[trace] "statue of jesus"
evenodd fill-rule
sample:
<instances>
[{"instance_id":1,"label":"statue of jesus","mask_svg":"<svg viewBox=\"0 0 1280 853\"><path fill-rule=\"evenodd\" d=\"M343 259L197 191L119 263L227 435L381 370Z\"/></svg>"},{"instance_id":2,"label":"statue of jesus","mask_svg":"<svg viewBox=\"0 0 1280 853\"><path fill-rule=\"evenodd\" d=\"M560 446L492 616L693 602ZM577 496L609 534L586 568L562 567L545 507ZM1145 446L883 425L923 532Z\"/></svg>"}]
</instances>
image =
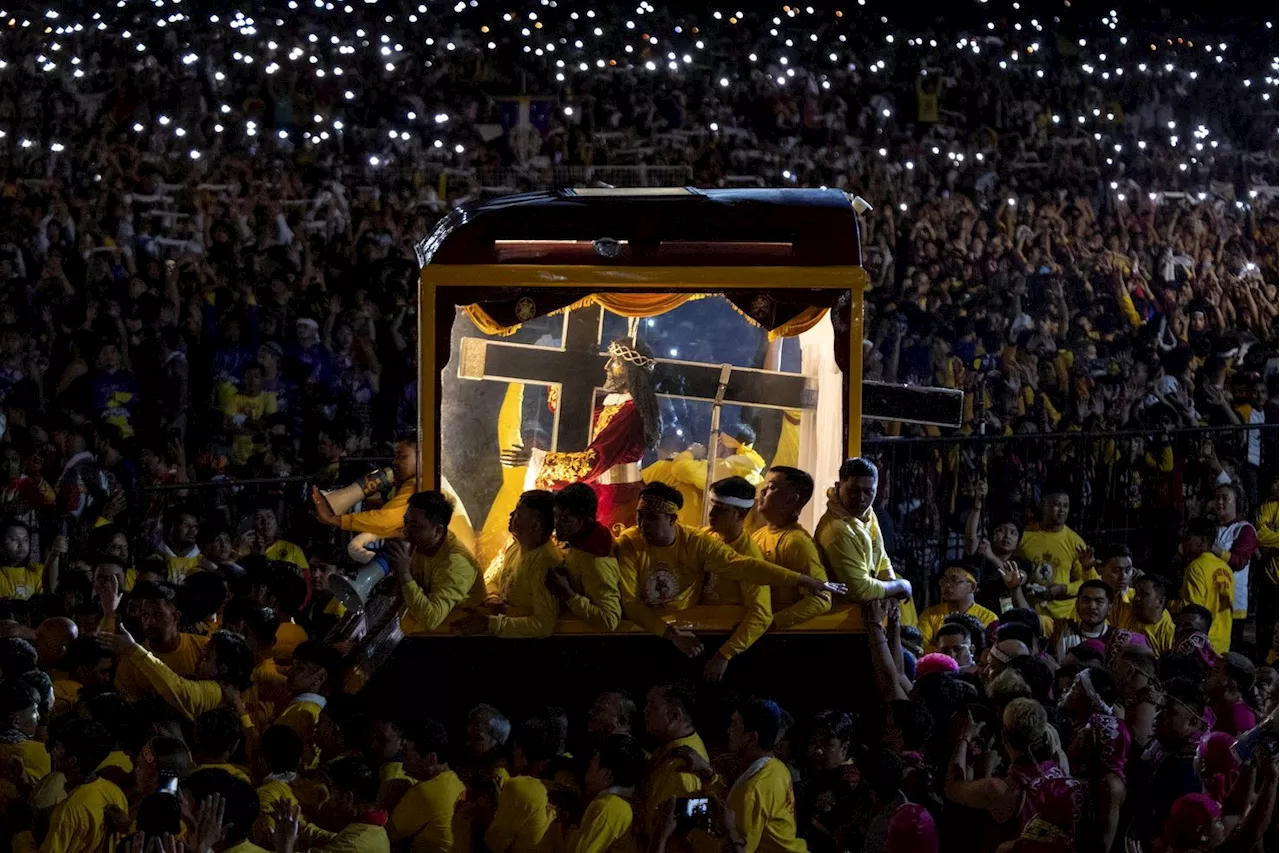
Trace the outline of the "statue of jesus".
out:
<instances>
[{"instance_id":1,"label":"statue of jesus","mask_svg":"<svg viewBox=\"0 0 1280 853\"><path fill-rule=\"evenodd\" d=\"M606 395L601 406L594 410L590 444L583 451L547 452L537 459L532 450L522 446L502 451L502 463L510 468L529 464L534 488L555 490L574 482L587 483L598 497L598 521L615 532L635 524L635 512L642 485L639 463L645 451L657 443L660 433L659 411L651 377L656 361L648 347L632 338L620 338L609 344L604 386Z\"/></svg>"}]
</instances>

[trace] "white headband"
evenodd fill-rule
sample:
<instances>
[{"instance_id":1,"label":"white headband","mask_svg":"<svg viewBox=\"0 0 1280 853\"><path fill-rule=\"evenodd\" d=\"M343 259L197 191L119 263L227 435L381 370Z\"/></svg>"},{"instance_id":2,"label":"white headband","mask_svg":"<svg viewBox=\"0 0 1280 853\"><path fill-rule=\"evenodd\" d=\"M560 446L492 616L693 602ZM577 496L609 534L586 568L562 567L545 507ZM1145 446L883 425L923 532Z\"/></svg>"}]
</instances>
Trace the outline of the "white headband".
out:
<instances>
[{"instance_id":1,"label":"white headband","mask_svg":"<svg viewBox=\"0 0 1280 853\"><path fill-rule=\"evenodd\" d=\"M1097 709L1109 715L1114 713L1113 707L1103 702L1097 692L1092 682L1090 671L1086 668L1077 675L1077 679L1083 686L1087 694Z\"/></svg>"},{"instance_id":2,"label":"white headband","mask_svg":"<svg viewBox=\"0 0 1280 853\"><path fill-rule=\"evenodd\" d=\"M713 494L711 501L740 509L752 509L755 505L755 501L751 499Z\"/></svg>"}]
</instances>

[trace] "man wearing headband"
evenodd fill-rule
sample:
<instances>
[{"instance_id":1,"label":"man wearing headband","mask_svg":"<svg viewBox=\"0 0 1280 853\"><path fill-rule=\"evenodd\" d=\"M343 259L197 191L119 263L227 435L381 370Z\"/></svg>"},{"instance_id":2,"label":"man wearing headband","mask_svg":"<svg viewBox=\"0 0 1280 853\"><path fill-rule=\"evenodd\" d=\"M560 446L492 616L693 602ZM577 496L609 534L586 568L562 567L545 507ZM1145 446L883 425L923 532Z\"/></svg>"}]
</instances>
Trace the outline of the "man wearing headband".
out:
<instances>
[{"instance_id":1,"label":"man wearing headband","mask_svg":"<svg viewBox=\"0 0 1280 853\"><path fill-rule=\"evenodd\" d=\"M502 451L502 463L509 467L531 466L536 488L555 491L572 482L585 482L596 492L598 503L597 520L615 533L634 522L636 505L643 482L638 464L645 451L658 444L661 422L651 374L657 363L646 346L630 338L620 338L609 344L604 387L607 393L600 408L593 415L590 443L586 449L577 451L549 452L534 460L531 450L523 447ZM565 413L571 417L578 413Z\"/></svg>"},{"instance_id":2,"label":"man wearing headband","mask_svg":"<svg viewBox=\"0 0 1280 853\"><path fill-rule=\"evenodd\" d=\"M1207 705L1206 695L1199 684L1187 678L1173 678L1164 684L1162 701L1155 720L1155 742L1150 743L1130 773L1130 790L1133 810L1128 836L1132 840L1153 838L1176 800L1185 794L1200 793L1203 785L1195 770L1195 760L1200 740L1210 730L1205 720Z\"/></svg>"},{"instance_id":3,"label":"man wearing headband","mask_svg":"<svg viewBox=\"0 0 1280 853\"><path fill-rule=\"evenodd\" d=\"M765 464L764 459L753 448L756 438L754 430L748 424L739 424L730 431L721 432L718 443L721 458L717 460L715 469L718 477L739 476L756 486L762 482L762 474Z\"/></svg>"},{"instance_id":4,"label":"man wearing headband","mask_svg":"<svg viewBox=\"0 0 1280 853\"><path fill-rule=\"evenodd\" d=\"M773 618L769 586L745 582L736 582L715 574L708 574L705 579L700 603L706 605L733 605L745 607L743 616L733 634L708 660L704 668L704 677L709 681L720 681L730 660L750 647L769 627ZM755 502L755 487L743 477L730 477L711 484L710 532L741 556L762 559L762 555L744 528L744 523Z\"/></svg>"},{"instance_id":5,"label":"man wearing headband","mask_svg":"<svg viewBox=\"0 0 1280 853\"><path fill-rule=\"evenodd\" d=\"M1082 584L1078 593L1076 610L1078 618L1062 620L1056 626L1053 644L1055 659L1060 663L1071 650L1086 640L1099 640L1105 643L1109 629L1107 621L1113 595L1111 588L1102 580L1089 580Z\"/></svg>"},{"instance_id":6,"label":"man wearing headband","mask_svg":"<svg viewBox=\"0 0 1280 853\"><path fill-rule=\"evenodd\" d=\"M912 593L911 584L904 579L897 579L884 547L884 539L872 507L878 488L878 470L872 461L855 457L841 464L838 483L827 491L827 509L817 525L815 539L829 575L848 586L850 599L855 603L884 598L896 598L903 601L902 616L903 624L916 625L914 608L909 601Z\"/></svg>"},{"instance_id":7,"label":"man wearing headband","mask_svg":"<svg viewBox=\"0 0 1280 853\"><path fill-rule=\"evenodd\" d=\"M618 541L616 552L619 564L623 609L628 618L657 636L665 637L690 658L702 654L702 643L692 631L668 624L662 617L688 608L698 603L708 573L722 574L734 580L786 588L798 587L809 592L844 594L845 588L785 569L763 560L741 556L711 534L678 524L675 518L683 502L680 492L662 483L651 483L641 491L635 526L625 531Z\"/></svg>"},{"instance_id":8,"label":"man wearing headband","mask_svg":"<svg viewBox=\"0 0 1280 853\"><path fill-rule=\"evenodd\" d=\"M926 649L932 649L938 632L947 616L954 613L967 614L977 619L985 628L998 619L997 614L975 603L977 581L971 571L958 565L946 569L941 580L941 591L942 603L932 606L919 615L919 625Z\"/></svg>"},{"instance_id":9,"label":"man wearing headband","mask_svg":"<svg viewBox=\"0 0 1280 853\"><path fill-rule=\"evenodd\" d=\"M814 480L805 472L794 467L776 466L769 469L758 500L758 509L765 526L755 531L752 538L766 560L825 582L827 577L815 541L798 523L801 511L814 494ZM774 626L784 630L830 611L832 598L824 593L800 596L794 590L780 589L772 594L775 605Z\"/></svg>"}]
</instances>

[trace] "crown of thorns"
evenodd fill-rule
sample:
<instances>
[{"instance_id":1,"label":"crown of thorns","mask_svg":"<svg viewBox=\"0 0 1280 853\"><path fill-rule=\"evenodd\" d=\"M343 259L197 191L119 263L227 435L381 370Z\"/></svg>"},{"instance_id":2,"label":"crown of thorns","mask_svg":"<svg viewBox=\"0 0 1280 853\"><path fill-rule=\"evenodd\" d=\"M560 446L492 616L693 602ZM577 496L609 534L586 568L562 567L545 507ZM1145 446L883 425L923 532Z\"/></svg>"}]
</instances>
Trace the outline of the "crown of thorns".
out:
<instances>
[{"instance_id":1,"label":"crown of thorns","mask_svg":"<svg viewBox=\"0 0 1280 853\"><path fill-rule=\"evenodd\" d=\"M644 355L636 350L615 340L609 345L608 352L611 357L618 358L647 370L653 370L656 364L656 359Z\"/></svg>"}]
</instances>

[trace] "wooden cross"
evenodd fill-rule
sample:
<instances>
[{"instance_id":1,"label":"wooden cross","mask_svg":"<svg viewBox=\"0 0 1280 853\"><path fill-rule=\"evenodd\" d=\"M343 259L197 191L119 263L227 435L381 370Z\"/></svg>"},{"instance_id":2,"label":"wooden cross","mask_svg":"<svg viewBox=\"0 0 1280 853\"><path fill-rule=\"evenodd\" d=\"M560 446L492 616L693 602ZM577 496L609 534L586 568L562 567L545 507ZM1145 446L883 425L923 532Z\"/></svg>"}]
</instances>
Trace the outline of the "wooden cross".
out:
<instances>
[{"instance_id":1,"label":"wooden cross","mask_svg":"<svg viewBox=\"0 0 1280 853\"><path fill-rule=\"evenodd\" d=\"M595 400L609 357L600 338L604 311L597 305L566 312L561 346L553 347L469 337L461 338L458 374L462 379L503 381L552 387L559 386L560 391L552 428L550 451L576 451L588 447ZM959 427L964 394L959 390L901 386L875 382L863 382L863 418ZM802 375L734 366L722 402L731 405L789 410L813 409L816 393ZM653 374L656 395L666 398L713 402L718 388L721 365L659 358Z\"/></svg>"}]
</instances>

